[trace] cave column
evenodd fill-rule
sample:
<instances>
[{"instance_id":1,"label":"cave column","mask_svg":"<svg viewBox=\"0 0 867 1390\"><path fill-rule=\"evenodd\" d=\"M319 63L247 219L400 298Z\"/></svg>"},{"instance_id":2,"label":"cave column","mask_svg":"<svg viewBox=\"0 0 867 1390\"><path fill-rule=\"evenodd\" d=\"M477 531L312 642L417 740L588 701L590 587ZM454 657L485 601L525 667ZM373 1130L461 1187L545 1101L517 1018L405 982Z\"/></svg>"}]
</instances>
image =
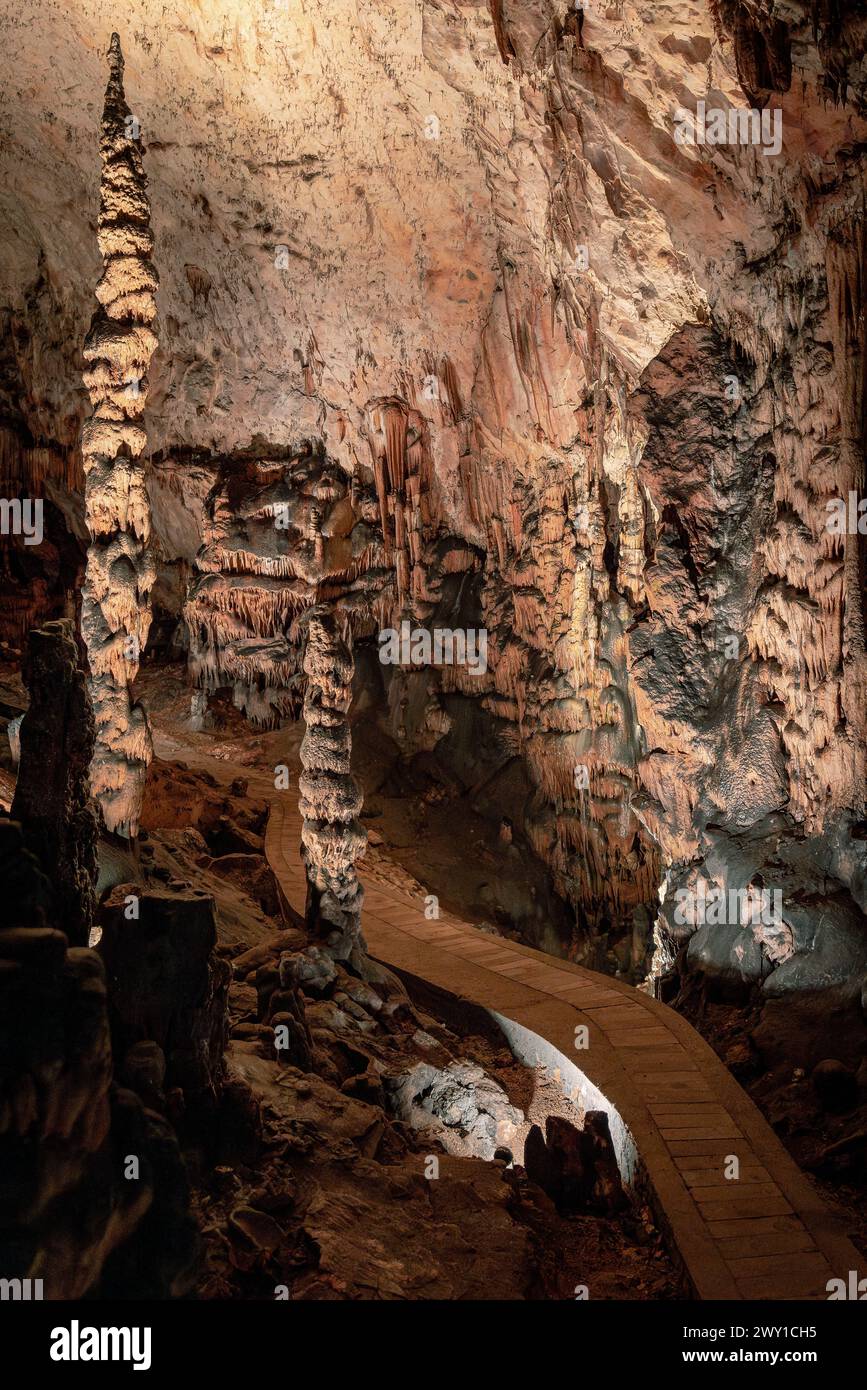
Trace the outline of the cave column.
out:
<instances>
[{"instance_id":1,"label":"cave column","mask_svg":"<svg viewBox=\"0 0 867 1390\"><path fill-rule=\"evenodd\" d=\"M89 659L91 696L95 719L96 742L90 784L108 830L135 837L146 773L152 756L151 732L144 708L132 698L131 689L151 623L150 593L156 572L149 552L150 514L142 458L147 441L142 419L147 392L147 370L158 341L153 331L158 279L150 259L153 243L138 124L126 103L123 84L124 63L118 35L113 33L109 53L110 72L101 127L100 143L102 162L98 240L104 271L95 291L99 304L83 348L87 366L83 377L93 409L82 433L86 518L90 539L82 598L82 633Z\"/></svg>"},{"instance_id":2,"label":"cave column","mask_svg":"<svg viewBox=\"0 0 867 1390\"><path fill-rule=\"evenodd\" d=\"M307 681L303 710L306 730L301 746L300 807L302 818L302 853L307 875L307 929L338 959L349 959L356 947L363 947L361 928L363 893L355 865L366 849L367 836L358 819L363 797L350 772L351 736L348 715L351 702L354 665L349 627L330 610L319 606L308 613L304 669Z\"/></svg>"}]
</instances>

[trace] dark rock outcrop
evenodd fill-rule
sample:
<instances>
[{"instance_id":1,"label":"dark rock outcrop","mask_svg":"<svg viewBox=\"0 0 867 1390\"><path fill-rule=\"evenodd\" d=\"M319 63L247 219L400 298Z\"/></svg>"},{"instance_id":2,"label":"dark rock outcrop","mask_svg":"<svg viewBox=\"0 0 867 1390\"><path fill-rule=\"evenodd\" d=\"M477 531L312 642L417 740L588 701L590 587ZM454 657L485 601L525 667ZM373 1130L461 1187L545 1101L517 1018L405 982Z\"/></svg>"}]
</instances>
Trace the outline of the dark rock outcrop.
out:
<instances>
[{"instance_id":1,"label":"dark rock outcrop","mask_svg":"<svg viewBox=\"0 0 867 1390\"><path fill-rule=\"evenodd\" d=\"M0 865L14 865L11 925L0 932L0 1264L5 1278L42 1280L46 1299L77 1299L97 1290L108 1261L122 1258L130 1272L129 1295L163 1297L185 1290L196 1252L196 1231L189 1215L185 1176L175 1135L134 1096L114 1088L105 974L98 956L88 948L68 948L65 935L46 924L53 916L51 888L14 822L0 821Z\"/></svg>"},{"instance_id":2,"label":"dark rock outcrop","mask_svg":"<svg viewBox=\"0 0 867 1390\"><path fill-rule=\"evenodd\" d=\"M20 762L11 816L23 826L24 836L51 881L53 900L51 925L64 933L72 945L87 947L95 910L96 852L96 821L89 803L89 772L94 743L93 715L71 621L61 620L30 632L23 675L30 694L30 705L20 727Z\"/></svg>"},{"instance_id":3,"label":"dark rock outcrop","mask_svg":"<svg viewBox=\"0 0 867 1390\"><path fill-rule=\"evenodd\" d=\"M102 932L99 948L109 982L112 1035L116 1053L127 1073L135 1074L141 1063L141 1043L155 1044L164 1057L164 1088L179 1090L188 1110L214 1102L221 1090L227 1030L227 999L230 967L215 954L216 934L213 898L180 882L163 887L117 884L100 909Z\"/></svg>"},{"instance_id":4,"label":"dark rock outcrop","mask_svg":"<svg viewBox=\"0 0 867 1390\"><path fill-rule=\"evenodd\" d=\"M562 1210L616 1213L629 1204L622 1185L606 1113L599 1111L585 1114L583 1130L579 1130L563 1117L555 1115L547 1117L544 1138L538 1125L532 1126L525 1145L524 1164L528 1176L539 1184Z\"/></svg>"}]
</instances>

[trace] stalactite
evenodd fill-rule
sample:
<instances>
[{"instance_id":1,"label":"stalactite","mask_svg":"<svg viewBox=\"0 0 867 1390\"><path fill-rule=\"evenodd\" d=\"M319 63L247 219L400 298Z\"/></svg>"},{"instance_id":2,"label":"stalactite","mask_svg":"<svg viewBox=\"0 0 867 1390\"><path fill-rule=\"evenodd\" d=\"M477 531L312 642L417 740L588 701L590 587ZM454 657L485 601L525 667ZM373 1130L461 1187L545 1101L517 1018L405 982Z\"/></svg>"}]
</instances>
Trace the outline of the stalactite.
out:
<instances>
[{"instance_id":1,"label":"stalactite","mask_svg":"<svg viewBox=\"0 0 867 1390\"><path fill-rule=\"evenodd\" d=\"M367 410L366 433L371 455L386 560L394 565L398 605L409 603L424 590L422 555L423 543L434 535L429 501L432 467L427 425L423 416L400 399L393 397L371 402ZM455 375L451 368L451 391L457 391Z\"/></svg>"},{"instance_id":2,"label":"stalactite","mask_svg":"<svg viewBox=\"0 0 867 1390\"><path fill-rule=\"evenodd\" d=\"M356 634L373 632L381 606L380 593L393 593L393 574L376 524L377 504L372 491L357 479L350 481L317 444L279 459L224 458L219 464L219 481L210 493L203 520L203 543L195 559L197 573L182 612L189 642L189 671L196 685L210 692L230 687L235 705L259 728L273 727L285 716L297 717L300 696L302 625L306 611L320 603L338 602Z\"/></svg>"},{"instance_id":3,"label":"stalactite","mask_svg":"<svg viewBox=\"0 0 867 1390\"><path fill-rule=\"evenodd\" d=\"M96 746L92 770L92 786L108 830L135 837L147 768L153 752L146 711L130 694L151 623L150 593L156 573L148 549L150 514L142 460L147 438L141 422L147 393L147 370L158 341L151 327L156 317L157 274L150 260L153 239L138 131L124 95L122 53L118 34L112 35L109 53L110 72L101 127L102 170L98 238L104 270L95 292L101 306L95 315L83 349L88 365L83 377L94 409L82 432L86 517L90 535L82 610L82 631L89 657L91 694L96 722Z\"/></svg>"},{"instance_id":4,"label":"stalactite","mask_svg":"<svg viewBox=\"0 0 867 1390\"><path fill-rule=\"evenodd\" d=\"M68 448L28 445L18 431L6 425L0 425L0 478L6 487L16 483L20 488L23 496L44 496L44 484L48 480L70 492L80 491L83 486L83 475L79 450L73 447Z\"/></svg>"},{"instance_id":5,"label":"stalactite","mask_svg":"<svg viewBox=\"0 0 867 1390\"><path fill-rule=\"evenodd\" d=\"M299 780L300 807L303 818L302 853L308 876L307 927L338 959L348 959L357 945L362 945L361 922L363 891L354 866L366 849L367 836L358 819L363 799L350 770L351 736L348 719L354 669L349 626L331 610L321 606L311 610L307 620L308 634L303 666L307 679L303 711L306 728L300 751L303 770Z\"/></svg>"}]
</instances>

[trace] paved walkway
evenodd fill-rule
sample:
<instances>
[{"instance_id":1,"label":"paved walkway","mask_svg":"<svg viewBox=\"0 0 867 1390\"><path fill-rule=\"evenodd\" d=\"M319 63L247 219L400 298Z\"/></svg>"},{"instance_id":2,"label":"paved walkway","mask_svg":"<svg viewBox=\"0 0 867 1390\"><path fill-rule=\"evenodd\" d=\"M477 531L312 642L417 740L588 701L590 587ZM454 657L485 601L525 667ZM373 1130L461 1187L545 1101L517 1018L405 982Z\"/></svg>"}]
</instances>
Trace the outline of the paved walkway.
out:
<instances>
[{"instance_id":1,"label":"paved walkway","mask_svg":"<svg viewBox=\"0 0 867 1390\"><path fill-rule=\"evenodd\" d=\"M503 1031L515 1053L529 1065L544 1065L583 1107L607 1110L622 1172L628 1183L645 1191L672 1250L681 1259L697 1297L704 1299L822 1299L830 1277L847 1278L849 1269L867 1273L866 1262L846 1237L843 1219L829 1209L715 1053L679 1014L621 982L478 930L444 913L435 922L424 919L424 903L362 876L365 886L363 929L370 954L405 978L485 1009ZM301 822L294 791L272 793L265 850L289 904L303 914L306 888L300 853ZM739 1181L725 1180L723 1168L729 1154L740 1160Z\"/></svg>"}]
</instances>

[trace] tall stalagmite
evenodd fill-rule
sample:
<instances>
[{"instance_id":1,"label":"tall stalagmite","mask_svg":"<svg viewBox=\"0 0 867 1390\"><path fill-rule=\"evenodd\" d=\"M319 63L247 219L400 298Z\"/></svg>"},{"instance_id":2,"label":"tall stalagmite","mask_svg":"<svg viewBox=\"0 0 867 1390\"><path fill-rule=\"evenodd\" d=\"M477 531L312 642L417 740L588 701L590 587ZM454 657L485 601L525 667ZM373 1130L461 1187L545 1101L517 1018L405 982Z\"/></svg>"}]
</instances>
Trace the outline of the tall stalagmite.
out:
<instances>
[{"instance_id":1,"label":"tall stalagmite","mask_svg":"<svg viewBox=\"0 0 867 1390\"><path fill-rule=\"evenodd\" d=\"M366 849L366 832L357 819L363 799L350 771L351 741L348 714L351 701L354 664L348 626L330 610L321 606L310 610L304 665L307 681L303 712L307 730L301 743L300 809L303 817L302 852L308 876L307 925L338 959L349 959L356 944L363 944L360 933L363 892L354 866Z\"/></svg>"},{"instance_id":2,"label":"tall stalagmite","mask_svg":"<svg viewBox=\"0 0 867 1390\"><path fill-rule=\"evenodd\" d=\"M101 129L102 172L98 236L104 271L95 291L101 306L94 317L83 349L88 366L83 377L94 409L82 432L87 526L91 535L83 595L82 630L89 656L96 736L91 785L108 829L130 837L136 834L146 770L152 755L152 741L146 713L130 694L151 622L150 591L154 581L154 565L148 550L150 515L142 459L147 437L141 421L147 392L147 369L158 342L151 326L156 315L157 274L150 260L153 243L138 124L127 105L123 85L124 64L118 35L113 33L109 52L110 70Z\"/></svg>"}]
</instances>

